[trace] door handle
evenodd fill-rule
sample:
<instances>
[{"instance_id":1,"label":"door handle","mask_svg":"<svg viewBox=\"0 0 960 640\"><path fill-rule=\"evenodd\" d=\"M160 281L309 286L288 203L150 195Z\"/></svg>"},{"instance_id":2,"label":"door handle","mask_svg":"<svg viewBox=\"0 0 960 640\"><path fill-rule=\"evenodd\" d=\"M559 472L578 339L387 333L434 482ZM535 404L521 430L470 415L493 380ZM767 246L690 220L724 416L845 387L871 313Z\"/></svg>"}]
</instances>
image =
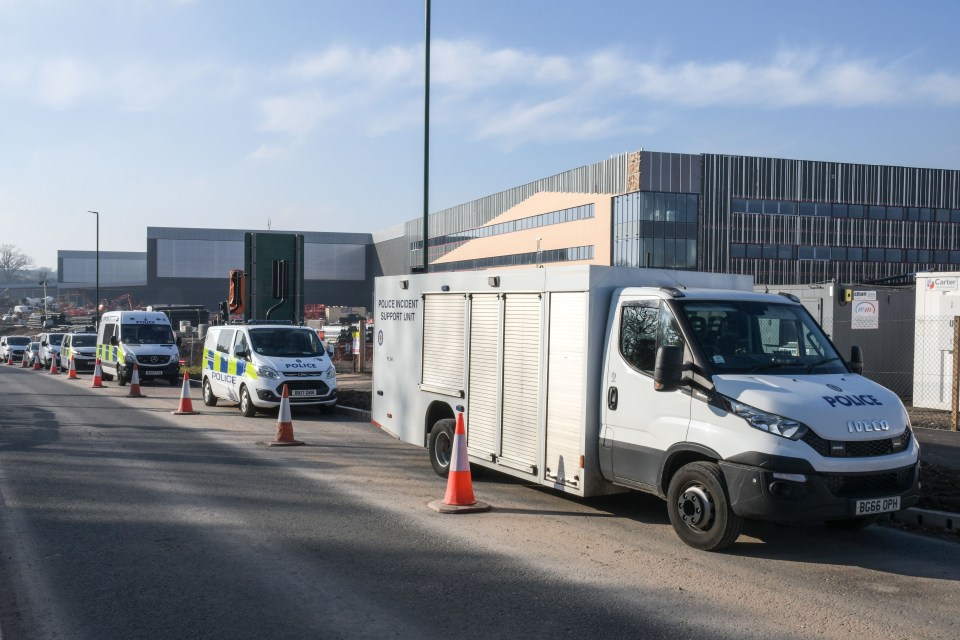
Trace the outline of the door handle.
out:
<instances>
[{"instance_id":1,"label":"door handle","mask_svg":"<svg viewBox=\"0 0 960 640\"><path fill-rule=\"evenodd\" d=\"M608 390L607 401L607 405L609 410L616 410L618 403L618 391L617 387L611 386Z\"/></svg>"}]
</instances>

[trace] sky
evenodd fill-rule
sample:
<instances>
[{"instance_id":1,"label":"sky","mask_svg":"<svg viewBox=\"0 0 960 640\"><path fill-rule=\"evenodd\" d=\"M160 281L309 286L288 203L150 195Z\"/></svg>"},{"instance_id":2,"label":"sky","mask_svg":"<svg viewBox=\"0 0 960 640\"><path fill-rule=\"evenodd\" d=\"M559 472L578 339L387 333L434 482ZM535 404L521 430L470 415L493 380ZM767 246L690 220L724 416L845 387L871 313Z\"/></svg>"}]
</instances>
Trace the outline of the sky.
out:
<instances>
[{"instance_id":1,"label":"sky","mask_svg":"<svg viewBox=\"0 0 960 640\"><path fill-rule=\"evenodd\" d=\"M424 0L0 0L0 243L15 243L37 266L55 269L57 250L94 250L97 239L94 210L99 212L101 251L145 251L147 226L296 231L376 232L422 216L423 207ZM719 153L960 169L960 38L960 3L950 0L738 2L615 0L431 0L430 212L631 151Z\"/></svg>"}]
</instances>

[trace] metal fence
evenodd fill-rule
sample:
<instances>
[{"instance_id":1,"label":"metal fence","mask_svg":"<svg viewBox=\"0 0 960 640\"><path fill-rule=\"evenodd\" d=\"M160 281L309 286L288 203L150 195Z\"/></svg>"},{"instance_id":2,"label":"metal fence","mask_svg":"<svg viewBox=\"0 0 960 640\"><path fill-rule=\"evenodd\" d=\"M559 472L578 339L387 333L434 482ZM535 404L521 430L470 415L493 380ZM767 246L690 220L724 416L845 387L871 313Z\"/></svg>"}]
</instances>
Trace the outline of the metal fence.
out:
<instances>
[{"instance_id":1,"label":"metal fence","mask_svg":"<svg viewBox=\"0 0 960 640\"><path fill-rule=\"evenodd\" d=\"M955 316L932 316L915 319L915 336L912 352L912 374L909 394L900 393L915 426L956 429L956 417L952 416L957 400L957 368L960 363L960 352L957 333L960 327ZM896 354L904 351L905 345L891 344L886 347ZM910 362L909 354L903 354L903 361Z\"/></svg>"}]
</instances>

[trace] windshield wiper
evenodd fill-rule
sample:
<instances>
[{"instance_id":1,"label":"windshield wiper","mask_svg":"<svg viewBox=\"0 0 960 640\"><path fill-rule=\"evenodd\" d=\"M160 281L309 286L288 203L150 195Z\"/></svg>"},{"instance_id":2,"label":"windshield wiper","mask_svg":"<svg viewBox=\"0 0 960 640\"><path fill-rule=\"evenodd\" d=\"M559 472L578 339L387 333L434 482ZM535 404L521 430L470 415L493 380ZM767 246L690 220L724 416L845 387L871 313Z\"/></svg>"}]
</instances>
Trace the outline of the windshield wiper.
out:
<instances>
[{"instance_id":1,"label":"windshield wiper","mask_svg":"<svg viewBox=\"0 0 960 640\"><path fill-rule=\"evenodd\" d=\"M747 372L749 374L764 370L792 366L796 366L796 362L789 362L774 361L770 362L762 363L754 367Z\"/></svg>"},{"instance_id":2,"label":"windshield wiper","mask_svg":"<svg viewBox=\"0 0 960 640\"><path fill-rule=\"evenodd\" d=\"M814 368L829 363L833 361L842 361L842 359L838 357L830 357L832 358L827 358L817 362L811 364L807 366L806 370L809 374Z\"/></svg>"}]
</instances>

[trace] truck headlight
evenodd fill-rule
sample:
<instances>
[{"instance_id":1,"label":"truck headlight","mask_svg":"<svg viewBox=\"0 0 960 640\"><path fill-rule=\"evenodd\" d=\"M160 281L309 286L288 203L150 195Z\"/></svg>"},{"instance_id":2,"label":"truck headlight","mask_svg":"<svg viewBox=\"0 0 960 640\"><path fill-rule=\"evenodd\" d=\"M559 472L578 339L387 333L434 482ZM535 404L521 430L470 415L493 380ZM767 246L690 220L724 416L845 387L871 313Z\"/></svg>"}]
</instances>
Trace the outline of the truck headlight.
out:
<instances>
[{"instance_id":1,"label":"truck headlight","mask_svg":"<svg viewBox=\"0 0 960 640\"><path fill-rule=\"evenodd\" d=\"M335 368L332 364L325 372L325 377L328 379L333 379L335 378L336 370Z\"/></svg>"},{"instance_id":2,"label":"truck headlight","mask_svg":"<svg viewBox=\"0 0 960 640\"><path fill-rule=\"evenodd\" d=\"M808 427L800 422L760 410L756 408L729 398L723 397L728 405L728 411L742 418L752 427L792 440L799 440L807 433Z\"/></svg>"},{"instance_id":3,"label":"truck headlight","mask_svg":"<svg viewBox=\"0 0 960 640\"><path fill-rule=\"evenodd\" d=\"M280 375L276 370L270 367L266 366L262 366L257 369L258 376L269 379L279 379Z\"/></svg>"},{"instance_id":4,"label":"truck headlight","mask_svg":"<svg viewBox=\"0 0 960 640\"><path fill-rule=\"evenodd\" d=\"M137 360L134 354L124 352L124 364L137 364Z\"/></svg>"}]
</instances>

